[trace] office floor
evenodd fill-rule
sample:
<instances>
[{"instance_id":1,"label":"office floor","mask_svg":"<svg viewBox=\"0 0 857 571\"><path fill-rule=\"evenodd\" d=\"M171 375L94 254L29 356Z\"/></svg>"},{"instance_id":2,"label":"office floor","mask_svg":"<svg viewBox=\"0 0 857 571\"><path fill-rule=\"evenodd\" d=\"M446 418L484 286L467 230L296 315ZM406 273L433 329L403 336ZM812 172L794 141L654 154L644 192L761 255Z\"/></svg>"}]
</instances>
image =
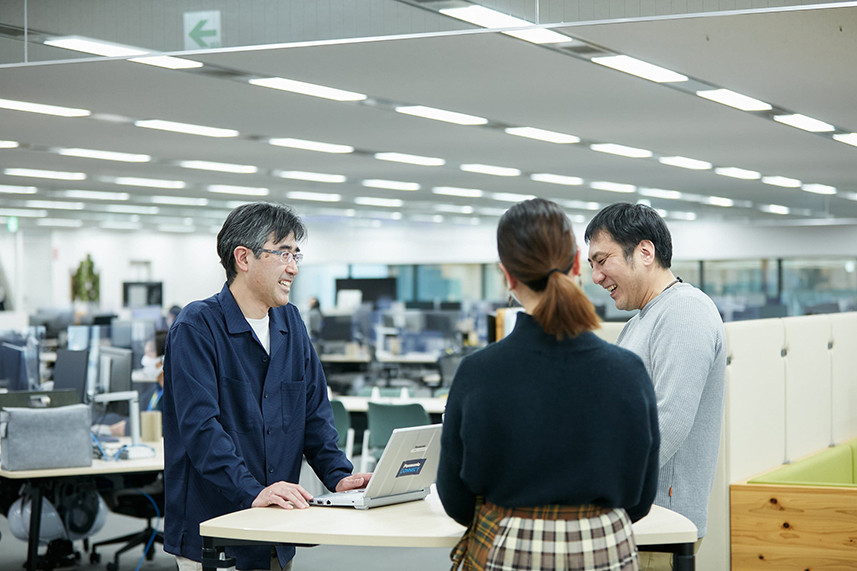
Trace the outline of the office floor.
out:
<instances>
[{"instance_id":1,"label":"office floor","mask_svg":"<svg viewBox=\"0 0 857 571\"><path fill-rule=\"evenodd\" d=\"M410 571L435 571L449 569L448 549L444 548L376 548L325 546L309 548L298 548L293 571L336 571L340 570L359 571L388 571L406 569ZM7 571L22 569L26 558L27 544L10 534L7 518L0 516L0 570ZM110 513L103 529L90 539L91 543L140 530L143 522L137 519ZM163 552L162 546L157 545L153 561L143 561L140 571L174 571L176 567L174 557ZM104 571L106 562L111 561L117 546L106 546L98 550L102 556L100 564L90 564L88 553L81 553L81 559L73 569L84 571ZM135 571L143 548L136 548L120 557L120 571ZM82 541L76 541L75 549L82 550Z\"/></svg>"}]
</instances>

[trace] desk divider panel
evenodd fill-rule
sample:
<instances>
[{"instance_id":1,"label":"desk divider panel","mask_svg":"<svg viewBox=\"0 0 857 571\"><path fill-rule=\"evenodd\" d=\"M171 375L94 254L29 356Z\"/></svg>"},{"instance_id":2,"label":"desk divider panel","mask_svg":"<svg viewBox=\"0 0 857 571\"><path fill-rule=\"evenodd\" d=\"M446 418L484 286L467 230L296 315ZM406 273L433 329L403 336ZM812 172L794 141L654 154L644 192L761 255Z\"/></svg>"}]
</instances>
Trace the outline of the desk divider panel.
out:
<instances>
[{"instance_id":1,"label":"desk divider panel","mask_svg":"<svg viewBox=\"0 0 857 571\"><path fill-rule=\"evenodd\" d=\"M786 451L785 463L830 446L832 440L831 421L831 409L830 320L828 315L811 315L783 319L785 334L785 363L786 395L785 405Z\"/></svg>"},{"instance_id":2,"label":"desk divider panel","mask_svg":"<svg viewBox=\"0 0 857 571\"><path fill-rule=\"evenodd\" d=\"M830 350L831 362L831 394L832 440L835 445L857 437L857 311L848 313L830 314L832 346Z\"/></svg>"},{"instance_id":3,"label":"desk divider panel","mask_svg":"<svg viewBox=\"0 0 857 571\"><path fill-rule=\"evenodd\" d=\"M785 344L783 319L755 320L725 323L727 341L727 359L725 425L726 467L728 471L728 483L748 477L783 462L785 454L785 368L782 354Z\"/></svg>"}]
</instances>

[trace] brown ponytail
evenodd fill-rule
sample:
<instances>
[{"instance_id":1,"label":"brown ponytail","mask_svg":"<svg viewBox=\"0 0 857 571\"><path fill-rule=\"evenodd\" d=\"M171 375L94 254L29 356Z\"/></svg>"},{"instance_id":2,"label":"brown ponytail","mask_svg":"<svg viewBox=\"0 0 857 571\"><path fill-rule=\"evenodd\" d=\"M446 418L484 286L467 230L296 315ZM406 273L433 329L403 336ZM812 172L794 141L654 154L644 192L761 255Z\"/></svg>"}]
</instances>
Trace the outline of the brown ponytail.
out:
<instances>
[{"instance_id":1,"label":"brown ponytail","mask_svg":"<svg viewBox=\"0 0 857 571\"><path fill-rule=\"evenodd\" d=\"M533 312L533 318L541 325L545 332L560 339L566 336L573 337L584 331L596 329L600 326L600 320L591 302L568 274L575 261L577 250L570 220L563 210L554 202L537 198L520 203L512 207L501 217L497 231L498 254L506 270L534 290L543 292L542 299Z\"/></svg>"}]
</instances>

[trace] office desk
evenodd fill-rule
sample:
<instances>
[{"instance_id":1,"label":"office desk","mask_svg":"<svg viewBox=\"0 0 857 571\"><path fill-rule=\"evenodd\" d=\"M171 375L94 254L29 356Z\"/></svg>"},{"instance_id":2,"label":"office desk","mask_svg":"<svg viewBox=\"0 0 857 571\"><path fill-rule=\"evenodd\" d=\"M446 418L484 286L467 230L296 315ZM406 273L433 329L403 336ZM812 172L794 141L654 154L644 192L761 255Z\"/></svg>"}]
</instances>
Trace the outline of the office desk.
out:
<instances>
[{"instance_id":1,"label":"office desk","mask_svg":"<svg viewBox=\"0 0 857 571\"><path fill-rule=\"evenodd\" d=\"M341 401L349 412L360 412L365 413L368 409L368 405L369 401L387 404L409 404L416 403L421 404L427 413L438 415L445 413L446 402L446 398L409 398L405 399L394 397L379 397L375 398L356 396L346 396L344 395L331 397L337 400Z\"/></svg>"},{"instance_id":2,"label":"office desk","mask_svg":"<svg viewBox=\"0 0 857 571\"><path fill-rule=\"evenodd\" d=\"M452 548L464 532L464 528L446 515L434 490L425 500L371 509L365 511L347 508L312 507L302 510L284 510L278 507L252 508L214 518L200 524L200 532L203 538L203 559L216 559L218 553L227 545L261 543L266 544L283 543L339 545L375 547L439 547ZM635 540L641 548L675 553L676 571L692 571L695 565L693 549L697 533L695 526L683 516L659 506L653 506L649 515L634 524ZM204 571L213 571L214 567L204 565Z\"/></svg>"},{"instance_id":3,"label":"office desk","mask_svg":"<svg viewBox=\"0 0 857 571\"><path fill-rule=\"evenodd\" d=\"M91 466L83 467L12 471L0 469L0 477L12 480L28 480L32 485L31 514L28 539L28 549L27 570L35 570L38 562L39 534L41 516L42 496L43 491L41 484L49 480L76 476L91 477L140 472L153 472L164 471L164 456L163 441L155 443L145 443L155 448L155 456L150 458L111 461L98 459L94 459Z\"/></svg>"}]
</instances>

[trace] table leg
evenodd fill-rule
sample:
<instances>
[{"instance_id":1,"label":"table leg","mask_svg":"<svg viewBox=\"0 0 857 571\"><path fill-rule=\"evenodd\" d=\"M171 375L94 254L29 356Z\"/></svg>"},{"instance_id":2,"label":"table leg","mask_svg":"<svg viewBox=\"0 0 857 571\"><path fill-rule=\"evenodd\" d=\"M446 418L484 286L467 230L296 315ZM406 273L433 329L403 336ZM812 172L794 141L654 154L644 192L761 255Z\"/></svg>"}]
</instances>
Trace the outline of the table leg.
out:
<instances>
[{"instance_id":1,"label":"table leg","mask_svg":"<svg viewBox=\"0 0 857 571\"><path fill-rule=\"evenodd\" d=\"M695 563L694 544L690 543L691 544L680 544L673 555L673 565L674 571L695 571Z\"/></svg>"},{"instance_id":2,"label":"table leg","mask_svg":"<svg viewBox=\"0 0 857 571\"><path fill-rule=\"evenodd\" d=\"M28 542L28 548L27 571L34 571L37 569L38 561L39 537L43 499L43 492L41 486L37 485L31 485L30 520Z\"/></svg>"}]
</instances>

